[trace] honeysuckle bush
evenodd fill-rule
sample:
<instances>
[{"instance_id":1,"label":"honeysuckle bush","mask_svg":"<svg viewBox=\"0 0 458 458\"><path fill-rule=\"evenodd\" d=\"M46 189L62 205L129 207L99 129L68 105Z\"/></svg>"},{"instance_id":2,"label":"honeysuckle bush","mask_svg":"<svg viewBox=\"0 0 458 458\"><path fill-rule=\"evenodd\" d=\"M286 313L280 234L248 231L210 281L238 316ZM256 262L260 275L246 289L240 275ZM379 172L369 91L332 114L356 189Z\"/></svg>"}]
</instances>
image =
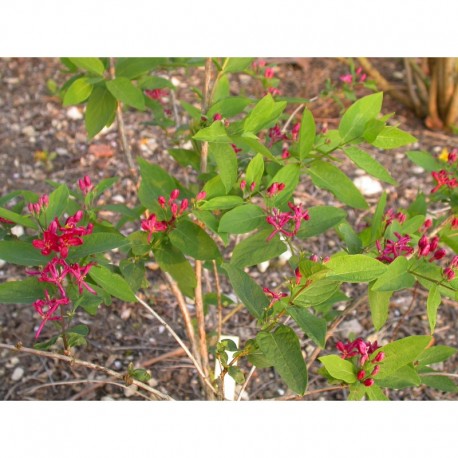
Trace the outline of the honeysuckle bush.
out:
<instances>
[{"instance_id":1,"label":"honeysuckle bush","mask_svg":"<svg viewBox=\"0 0 458 458\"><path fill-rule=\"evenodd\" d=\"M194 90L200 99L200 108L184 101L178 102L190 121L176 130L169 153L180 166L194 169L197 178L188 187L157 164L137 157L140 179L137 204L133 209L123 204L99 204L99 196L117 182L117 176L93 183L94 177L84 176L76 183L47 182L54 190L43 196L27 190L14 191L0 198L0 258L23 268L25 279L0 284L0 303L32 305L38 316L35 348L47 350L59 343L68 355L72 347L85 346L90 327L77 322L78 309L94 317L100 307L117 300L135 304L138 294L150 295L145 264L153 259L176 283L182 295L197 303L201 288L198 264L224 278L257 324L257 334L237 347L231 340L215 341L216 329L207 330L206 348L219 360L223 372L217 378L207 366L209 382L220 389L226 373L242 385L246 375L235 363L244 358L259 369L273 367L292 392L302 396L308 388L308 365L315 364L325 383L348 390L348 399L388 400L389 391L424 384L443 391L457 392L454 381L430 367L454 355L457 349L435 344L434 335L438 309L443 298L457 299L458 233L457 150L443 152L440 159L420 150L407 153L410 159L432 173L436 186L418 196L407 209L388 208L386 191L373 209L340 166L344 157L376 179L395 186L397 181L366 148L370 145L388 154L417 140L392 122L392 114L382 114L383 93L377 92L360 98L345 110L336 129L317 129L309 100L284 97L273 66L260 59L231 58L207 60L214 68L213 87L205 93ZM107 58L62 59L72 76L60 91L64 105L85 104L85 122L89 139L114 121L119 104L151 112L152 123L168 129L175 123L169 91L176 91L168 75L173 68L203 66L204 59L164 59L128 58L110 62ZM417 287L429 292L425 307L431 334L394 339L386 335L384 344L358 336L329 345L330 325L357 300L344 294L346 284L364 285L375 332L386 327L391 297ZM288 263L281 268L284 281L276 289L250 276L250 267L273 259L290 252ZM294 196L300 182L332 194L341 205L310 205ZM263 96L232 95L229 88L232 75L242 72L257 80ZM308 239L325 233L340 238L340 252L320 254ZM236 305L217 287L203 296L205 304ZM300 342L304 334L319 350L304 360ZM357 68L340 79L346 84L366 79ZM364 227L356 226L350 212L367 212ZM147 381L147 372L130 367L128 376ZM429 204L441 204L442 212L429 216ZM121 215L116 223L103 217L107 211ZM26 228L19 238L10 229L16 224ZM346 309L340 313L336 307L345 303ZM190 139L192 148L182 147Z\"/></svg>"}]
</instances>

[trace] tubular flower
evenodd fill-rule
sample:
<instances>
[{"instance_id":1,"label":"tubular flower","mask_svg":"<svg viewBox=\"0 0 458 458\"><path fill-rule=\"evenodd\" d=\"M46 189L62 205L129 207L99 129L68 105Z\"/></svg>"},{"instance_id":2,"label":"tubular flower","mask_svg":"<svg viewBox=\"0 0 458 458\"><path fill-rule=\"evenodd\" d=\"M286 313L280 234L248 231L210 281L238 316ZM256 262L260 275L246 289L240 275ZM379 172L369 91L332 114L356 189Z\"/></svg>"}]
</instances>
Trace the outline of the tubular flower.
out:
<instances>
[{"instance_id":1,"label":"tubular flower","mask_svg":"<svg viewBox=\"0 0 458 458\"><path fill-rule=\"evenodd\" d=\"M404 236L397 232L394 233L398 240L394 241L389 239L385 241L385 245L382 251L381 242L377 240L376 245L379 252L379 256L376 259L386 263L390 263L395 260L398 256L410 254L414 252L414 248L408 245L411 239L411 237L407 235Z\"/></svg>"},{"instance_id":2,"label":"tubular flower","mask_svg":"<svg viewBox=\"0 0 458 458\"><path fill-rule=\"evenodd\" d=\"M152 213L147 219L142 220L141 225L141 229L148 232L148 243L150 243L152 235L157 232L162 232L167 230L168 226L165 221L157 221L156 214Z\"/></svg>"},{"instance_id":3,"label":"tubular flower","mask_svg":"<svg viewBox=\"0 0 458 458\"><path fill-rule=\"evenodd\" d=\"M452 189L458 186L458 181L454 178L449 178L447 171L443 170L441 170L438 172L435 171L431 172L432 176L436 182L437 184L431 191L431 193L434 193L438 191L442 186L446 186L450 189Z\"/></svg>"},{"instance_id":4,"label":"tubular flower","mask_svg":"<svg viewBox=\"0 0 458 458\"><path fill-rule=\"evenodd\" d=\"M264 293L269 294L267 295L271 296L271 300L269 306L266 308L271 308L273 305L284 297L288 296L288 294L286 293L277 293L273 291L272 292L269 288L265 287L266 288L263 288Z\"/></svg>"},{"instance_id":5,"label":"tubular flower","mask_svg":"<svg viewBox=\"0 0 458 458\"><path fill-rule=\"evenodd\" d=\"M42 318L42 321L36 333L35 338L38 338L43 328L47 321L61 320L63 318L60 316L56 316L54 315L61 305L66 305L70 302L67 296L59 299L51 299L51 298L47 290L45 292L45 299L40 299L34 302L33 306Z\"/></svg>"}]
</instances>

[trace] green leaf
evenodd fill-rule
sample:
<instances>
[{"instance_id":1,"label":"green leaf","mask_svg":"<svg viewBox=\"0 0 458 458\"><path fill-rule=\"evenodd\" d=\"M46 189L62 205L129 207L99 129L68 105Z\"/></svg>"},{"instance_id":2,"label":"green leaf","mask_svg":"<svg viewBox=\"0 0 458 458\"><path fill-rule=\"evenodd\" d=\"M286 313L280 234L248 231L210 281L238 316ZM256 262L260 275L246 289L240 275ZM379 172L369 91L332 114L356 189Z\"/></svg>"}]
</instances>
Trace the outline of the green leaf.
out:
<instances>
[{"instance_id":1,"label":"green leaf","mask_svg":"<svg viewBox=\"0 0 458 458\"><path fill-rule=\"evenodd\" d=\"M369 154L355 147L350 147L343 150L346 155L360 168L367 172L370 175L383 181L393 185L397 185L397 183L392 177L382 164L381 164Z\"/></svg>"},{"instance_id":2,"label":"green leaf","mask_svg":"<svg viewBox=\"0 0 458 458\"><path fill-rule=\"evenodd\" d=\"M239 96L232 96L220 100L212 105L209 109L207 113L207 118L212 119L215 114L219 113L225 118L229 118L238 114L242 112L249 104L253 103L253 100L245 97Z\"/></svg>"},{"instance_id":3,"label":"green leaf","mask_svg":"<svg viewBox=\"0 0 458 458\"><path fill-rule=\"evenodd\" d=\"M404 256L400 256L387 266L386 270L377 280L373 285L371 289L374 291L382 291L387 292L410 288L414 286L416 279L412 274L408 272L409 264L408 260Z\"/></svg>"},{"instance_id":4,"label":"green leaf","mask_svg":"<svg viewBox=\"0 0 458 458\"><path fill-rule=\"evenodd\" d=\"M360 254L350 255L342 255L334 256L325 264L329 271L326 278L353 283L366 282L372 281L377 278L385 272L387 268L384 264L377 260L368 256Z\"/></svg>"},{"instance_id":5,"label":"green leaf","mask_svg":"<svg viewBox=\"0 0 458 458\"><path fill-rule=\"evenodd\" d=\"M141 90L132 84L130 80L124 77L119 77L112 80L106 81L106 85L108 89L115 98L119 101L127 105L135 108L141 111L145 111L145 101L144 96Z\"/></svg>"},{"instance_id":6,"label":"green leaf","mask_svg":"<svg viewBox=\"0 0 458 458\"><path fill-rule=\"evenodd\" d=\"M233 208L240 205L245 204L242 198L238 196L234 196L230 195L231 196L223 196L215 197L203 203L200 207L200 209L205 210L224 210Z\"/></svg>"},{"instance_id":7,"label":"green leaf","mask_svg":"<svg viewBox=\"0 0 458 458\"><path fill-rule=\"evenodd\" d=\"M329 163L321 161L316 161L308 170L314 184L319 187L330 191L342 202L354 208L361 209L366 209L368 206L363 196L350 179L343 172L333 165Z\"/></svg>"},{"instance_id":8,"label":"green leaf","mask_svg":"<svg viewBox=\"0 0 458 458\"><path fill-rule=\"evenodd\" d=\"M302 307L306 307L315 306L320 304L326 301L334 295L339 288L341 283L338 281L329 280L325 278L314 281L306 288L302 290L300 294L294 296L294 304Z\"/></svg>"},{"instance_id":9,"label":"green leaf","mask_svg":"<svg viewBox=\"0 0 458 458\"><path fill-rule=\"evenodd\" d=\"M88 275L100 286L111 295L124 301L131 302L136 302L135 296L126 280L118 274L112 272L107 268L100 265L96 265L91 268Z\"/></svg>"},{"instance_id":10,"label":"green leaf","mask_svg":"<svg viewBox=\"0 0 458 458\"><path fill-rule=\"evenodd\" d=\"M363 133L363 138L369 143L373 142L385 126L385 122L381 120L376 119L372 119L367 122L365 129Z\"/></svg>"},{"instance_id":11,"label":"green leaf","mask_svg":"<svg viewBox=\"0 0 458 458\"><path fill-rule=\"evenodd\" d=\"M365 389L366 387L362 384L358 383L358 384L355 383L350 386L348 401L359 401L364 397L366 393Z\"/></svg>"},{"instance_id":12,"label":"green leaf","mask_svg":"<svg viewBox=\"0 0 458 458\"><path fill-rule=\"evenodd\" d=\"M324 348L326 340L327 322L322 318L320 318L312 314L306 309L299 307L288 307L287 312L299 326L305 334L313 340L318 347Z\"/></svg>"},{"instance_id":13,"label":"green leaf","mask_svg":"<svg viewBox=\"0 0 458 458\"><path fill-rule=\"evenodd\" d=\"M436 284L430 290L428 295L427 302L427 311L428 319L431 331L431 334L433 334L435 329L437 318L437 314L438 308L441 302L441 295Z\"/></svg>"},{"instance_id":14,"label":"green leaf","mask_svg":"<svg viewBox=\"0 0 458 458\"><path fill-rule=\"evenodd\" d=\"M194 270L181 251L169 243L165 242L158 247L153 249L153 251L155 258L162 270L169 273L177 283L183 294L189 297L194 297L194 289L196 286L196 279Z\"/></svg>"},{"instance_id":15,"label":"green leaf","mask_svg":"<svg viewBox=\"0 0 458 458\"><path fill-rule=\"evenodd\" d=\"M25 266L38 266L47 264L51 260L51 256L44 257L41 252L30 243L16 240L9 240L7 241L0 241L0 259L13 264Z\"/></svg>"},{"instance_id":16,"label":"green leaf","mask_svg":"<svg viewBox=\"0 0 458 458\"><path fill-rule=\"evenodd\" d=\"M104 86L96 86L93 90L88 100L85 115L85 124L89 139L91 139L106 126L111 123L114 118L117 106L117 101Z\"/></svg>"},{"instance_id":17,"label":"green leaf","mask_svg":"<svg viewBox=\"0 0 458 458\"><path fill-rule=\"evenodd\" d=\"M0 207L0 217L2 217L22 226L32 228L36 230L37 226L33 220L28 216L20 215L14 212L4 208Z\"/></svg>"},{"instance_id":18,"label":"green leaf","mask_svg":"<svg viewBox=\"0 0 458 458\"><path fill-rule=\"evenodd\" d=\"M304 109L299 135L299 156L301 160L308 156L313 147L315 140L316 131L316 127L313 115L308 109Z\"/></svg>"},{"instance_id":19,"label":"green leaf","mask_svg":"<svg viewBox=\"0 0 458 458\"><path fill-rule=\"evenodd\" d=\"M41 350L47 350L53 345L56 343L59 337L60 336L55 336L50 339L44 342L36 343L33 346L34 349Z\"/></svg>"},{"instance_id":20,"label":"green leaf","mask_svg":"<svg viewBox=\"0 0 458 458\"><path fill-rule=\"evenodd\" d=\"M233 143L239 147L243 147L252 150L253 152L262 154L266 158L278 163L279 161L270 151L265 145L261 143L257 137L253 134L248 132L243 134L242 136L235 136L231 137Z\"/></svg>"},{"instance_id":21,"label":"green leaf","mask_svg":"<svg viewBox=\"0 0 458 458\"><path fill-rule=\"evenodd\" d=\"M431 172L434 171L440 171L443 167L433 156L433 155L428 152L424 151L410 151L406 153L406 154L409 159L413 162L421 167L427 171Z\"/></svg>"},{"instance_id":22,"label":"green leaf","mask_svg":"<svg viewBox=\"0 0 458 458\"><path fill-rule=\"evenodd\" d=\"M386 126L372 143L372 145L378 148L387 150L389 149L393 149L408 145L417 141L417 139L411 135L395 127L390 126Z\"/></svg>"},{"instance_id":23,"label":"green leaf","mask_svg":"<svg viewBox=\"0 0 458 458\"><path fill-rule=\"evenodd\" d=\"M273 333L262 331L256 336L256 341L261 350L274 367L281 377L291 390L298 394L303 395L307 387L308 377L307 368L301 350L299 340L297 336L292 329L281 324Z\"/></svg>"},{"instance_id":24,"label":"green leaf","mask_svg":"<svg viewBox=\"0 0 458 458\"><path fill-rule=\"evenodd\" d=\"M31 277L24 280L18 281L4 282L0 284L0 304L31 304L37 300L43 298L45 290L50 286L38 281L36 277Z\"/></svg>"},{"instance_id":25,"label":"green leaf","mask_svg":"<svg viewBox=\"0 0 458 458\"><path fill-rule=\"evenodd\" d=\"M69 201L69 191L68 187L64 184L62 184L53 191L49 196L49 203L47 207L43 213L40 217L40 222L44 225L49 225L55 217L61 217L67 206Z\"/></svg>"},{"instance_id":26,"label":"green leaf","mask_svg":"<svg viewBox=\"0 0 458 458\"><path fill-rule=\"evenodd\" d=\"M165 63L168 60L165 58L137 58L129 57L127 58L118 58L116 62L115 69L117 77L125 77L130 79L134 79L143 74L154 69L160 65Z\"/></svg>"},{"instance_id":27,"label":"green leaf","mask_svg":"<svg viewBox=\"0 0 458 458\"><path fill-rule=\"evenodd\" d=\"M228 97L230 96L230 92L229 79L227 74L223 74L216 80L212 94L212 101L215 102Z\"/></svg>"},{"instance_id":28,"label":"green leaf","mask_svg":"<svg viewBox=\"0 0 458 458\"><path fill-rule=\"evenodd\" d=\"M425 375L420 375L420 379L423 384L441 391L454 393L458 393L458 386L454 381L449 378L445 376Z\"/></svg>"},{"instance_id":29,"label":"green leaf","mask_svg":"<svg viewBox=\"0 0 458 458\"><path fill-rule=\"evenodd\" d=\"M245 70L252 62L255 59L251 58L226 58L223 64L222 68L222 72L227 73L232 73L241 72Z\"/></svg>"},{"instance_id":30,"label":"green leaf","mask_svg":"<svg viewBox=\"0 0 458 458\"><path fill-rule=\"evenodd\" d=\"M121 273L124 278L128 283L132 291L136 292L141 288L145 281L145 268L143 262L135 261L135 259L124 259L120 262L119 266Z\"/></svg>"},{"instance_id":31,"label":"green leaf","mask_svg":"<svg viewBox=\"0 0 458 458\"><path fill-rule=\"evenodd\" d=\"M251 204L247 204L236 207L223 215L219 223L218 232L222 232L234 234L242 234L258 228L265 220L266 216L262 209L259 206Z\"/></svg>"},{"instance_id":32,"label":"green leaf","mask_svg":"<svg viewBox=\"0 0 458 458\"><path fill-rule=\"evenodd\" d=\"M70 58L69 60L77 67L102 76L105 70L104 66L102 62L99 58L92 58Z\"/></svg>"},{"instance_id":33,"label":"green leaf","mask_svg":"<svg viewBox=\"0 0 458 458\"><path fill-rule=\"evenodd\" d=\"M215 161L217 165L218 171L227 193L230 191L237 180L237 156L232 148L229 144L219 143L211 143L209 146L209 154Z\"/></svg>"},{"instance_id":34,"label":"green leaf","mask_svg":"<svg viewBox=\"0 0 458 458\"><path fill-rule=\"evenodd\" d=\"M368 399L372 401L387 401L389 400L385 395L379 386L375 385L374 385L370 387L364 387Z\"/></svg>"},{"instance_id":35,"label":"green leaf","mask_svg":"<svg viewBox=\"0 0 458 458\"><path fill-rule=\"evenodd\" d=\"M421 385L421 381L416 371L410 363L401 367L394 372L387 376L377 376L377 384L382 387L390 388L395 389L403 389L408 387L417 386ZM383 365L383 361L380 366L382 369Z\"/></svg>"},{"instance_id":36,"label":"green leaf","mask_svg":"<svg viewBox=\"0 0 458 458\"><path fill-rule=\"evenodd\" d=\"M267 238L272 231L268 229L252 235L235 246L230 263L235 266L241 268L251 266L274 258L279 256L287 250L287 246L277 235L271 240L267 242Z\"/></svg>"},{"instance_id":37,"label":"green leaf","mask_svg":"<svg viewBox=\"0 0 458 458\"><path fill-rule=\"evenodd\" d=\"M328 206L315 206L308 209L310 219L303 223L297 235L300 238L307 238L313 236L322 234L327 230L335 226L345 219L347 215L345 211L339 208Z\"/></svg>"},{"instance_id":38,"label":"green leaf","mask_svg":"<svg viewBox=\"0 0 458 458\"><path fill-rule=\"evenodd\" d=\"M418 357L419 366L422 367L432 364L444 361L455 354L458 350L455 348L443 345L437 345L432 347L428 348L421 353Z\"/></svg>"},{"instance_id":39,"label":"green leaf","mask_svg":"<svg viewBox=\"0 0 458 458\"><path fill-rule=\"evenodd\" d=\"M78 296L74 303L74 308L75 310L79 307L83 308L89 315L94 316L96 315L100 304L102 303L103 299L101 296L92 294L85 290L84 290L82 294Z\"/></svg>"},{"instance_id":40,"label":"green leaf","mask_svg":"<svg viewBox=\"0 0 458 458\"><path fill-rule=\"evenodd\" d=\"M167 172L157 165L148 162L142 158L137 158L140 168L141 182L138 194L139 199L143 206L152 211L156 211L158 208L157 200L160 195L169 195L173 190L177 188L175 181Z\"/></svg>"},{"instance_id":41,"label":"green leaf","mask_svg":"<svg viewBox=\"0 0 458 458\"><path fill-rule=\"evenodd\" d=\"M124 247L130 245L130 240L119 233L97 232L84 236L82 245L70 248L68 260L71 262L75 262L84 257L97 253L104 253L112 249Z\"/></svg>"},{"instance_id":42,"label":"green leaf","mask_svg":"<svg viewBox=\"0 0 458 458\"><path fill-rule=\"evenodd\" d=\"M136 380L137 380L144 383L148 382L151 378L151 374L145 369L141 368L137 369L135 369L129 373L130 376Z\"/></svg>"},{"instance_id":43,"label":"green leaf","mask_svg":"<svg viewBox=\"0 0 458 458\"><path fill-rule=\"evenodd\" d=\"M287 104L286 102L275 102L273 98L270 94L266 94L256 105L246 118L244 124L244 132L256 133L263 129L274 125L284 110Z\"/></svg>"},{"instance_id":44,"label":"green leaf","mask_svg":"<svg viewBox=\"0 0 458 458\"><path fill-rule=\"evenodd\" d=\"M180 148L173 148L167 150L170 155L183 167L187 167L188 165L192 166L194 170L199 171L200 169L200 155L197 151L193 150L189 150Z\"/></svg>"},{"instance_id":45,"label":"green leaf","mask_svg":"<svg viewBox=\"0 0 458 458\"><path fill-rule=\"evenodd\" d=\"M271 186L274 182L285 183L285 188L280 192L272 198L273 205L279 208L287 204L297 186L299 182L300 174L300 167L296 164L288 164L280 169L271 180L267 186Z\"/></svg>"},{"instance_id":46,"label":"green leaf","mask_svg":"<svg viewBox=\"0 0 458 458\"><path fill-rule=\"evenodd\" d=\"M240 368L234 366L230 366L228 370L228 374L232 377L237 384L243 384L245 380L244 374L243 373Z\"/></svg>"},{"instance_id":47,"label":"green leaf","mask_svg":"<svg viewBox=\"0 0 458 458\"><path fill-rule=\"evenodd\" d=\"M197 132L192 138L195 140L203 141L207 141L211 143L232 143L232 141L228 135L222 121L218 120L213 122L210 126L202 129Z\"/></svg>"},{"instance_id":48,"label":"green leaf","mask_svg":"<svg viewBox=\"0 0 458 458\"><path fill-rule=\"evenodd\" d=\"M257 153L249 163L246 170L246 179L248 189L255 182L255 190L259 188L264 171L264 161L263 157L261 153Z\"/></svg>"},{"instance_id":49,"label":"green leaf","mask_svg":"<svg viewBox=\"0 0 458 458\"><path fill-rule=\"evenodd\" d=\"M331 376L337 380L341 380L349 384L355 383L357 380L355 373L355 369L353 365L350 361L345 360L340 357L336 355L327 355L329 356L320 357L319 359Z\"/></svg>"},{"instance_id":50,"label":"green leaf","mask_svg":"<svg viewBox=\"0 0 458 458\"><path fill-rule=\"evenodd\" d=\"M338 235L344 242L346 246L349 253L352 254L358 254L362 252L362 241L360 237L349 223L347 220L346 220L339 223L335 228Z\"/></svg>"},{"instance_id":51,"label":"green leaf","mask_svg":"<svg viewBox=\"0 0 458 458\"><path fill-rule=\"evenodd\" d=\"M81 77L74 81L67 90L64 97L63 102L63 106L75 105L83 102L92 94L93 86L88 77Z\"/></svg>"},{"instance_id":52,"label":"green leaf","mask_svg":"<svg viewBox=\"0 0 458 458\"><path fill-rule=\"evenodd\" d=\"M265 309L269 305L269 301L262 289L251 277L242 270L230 264L223 263L222 267L227 273L231 284L235 292L250 313L256 318L261 318Z\"/></svg>"},{"instance_id":53,"label":"green leaf","mask_svg":"<svg viewBox=\"0 0 458 458\"><path fill-rule=\"evenodd\" d=\"M146 76L142 78L138 81L139 86L142 90L153 89L161 89L165 88L174 90L175 88L174 84L170 80L154 75L149 75L151 76Z\"/></svg>"},{"instance_id":54,"label":"green leaf","mask_svg":"<svg viewBox=\"0 0 458 458\"><path fill-rule=\"evenodd\" d=\"M387 196L386 192L383 192L380 198L373 216L371 226L371 235L369 243L373 243L374 242L381 237L383 229L382 223L387 200Z\"/></svg>"},{"instance_id":55,"label":"green leaf","mask_svg":"<svg viewBox=\"0 0 458 458\"><path fill-rule=\"evenodd\" d=\"M372 94L358 100L347 109L342 118L339 125L339 133L344 144L362 136L366 129L367 123L377 117L381 110L383 99L383 92Z\"/></svg>"},{"instance_id":56,"label":"green leaf","mask_svg":"<svg viewBox=\"0 0 458 458\"><path fill-rule=\"evenodd\" d=\"M379 378L384 378L392 374L402 367L416 360L416 359L425 349L430 344L432 337L430 336L410 336L386 345L383 347L373 355L375 357L382 350L385 354L385 358L380 366Z\"/></svg>"},{"instance_id":57,"label":"green leaf","mask_svg":"<svg viewBox=\"0 0 458 458\"><path fill-rule=\"evenodd\" d=\"M220 258L221 256L217 246L213 240L202 228L188 220L184 219L179 221L176 227L169 235L171 243L186 255L190 256L198 260L211 260Z\"/></svg>"},{"instance_id":58,"label":"green leaf","mask_svg":"<svg viewBox=\"0 0 458 458\"><path fill-rule=\"evenodd\" d=\"M368 293L369 304L371 313L372 322L376 331L380 330L386 322L388 318L390 301L392 294L391 290L387 292L379 291L374 291L372 287L370 287Z\"/></svg>"}]
</instances>

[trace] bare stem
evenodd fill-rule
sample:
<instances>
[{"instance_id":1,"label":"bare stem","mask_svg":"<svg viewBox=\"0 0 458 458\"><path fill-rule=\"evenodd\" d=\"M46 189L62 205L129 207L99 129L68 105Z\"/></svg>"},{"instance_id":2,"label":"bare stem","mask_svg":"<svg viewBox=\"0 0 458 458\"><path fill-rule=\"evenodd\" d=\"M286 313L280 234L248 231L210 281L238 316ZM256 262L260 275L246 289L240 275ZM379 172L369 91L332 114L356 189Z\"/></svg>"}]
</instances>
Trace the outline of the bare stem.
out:
<instances>
[{"instance_id":1,"label":"bare stem","mask_svg":"<svg viewBox=\"0 0 458 458\"><path fill-rule=\"evenodd\" d=\"M140 298L136 296L137 301L157 319L169 332L172 336L183 349L188 356L191 360L205 384L210 387L211 392L215 392L215 389L208 379L201 366L197 360L194 357L189 349L171 327L161 316L157 314L153 308Z\"/></svg>"},{"instance_id":2,"label":"bare stem","mask_svg":"<svg viewBox=\"0 0 458 458\"><path fill-rule=\"evenodd\" d=\"M137 177L137 169L133 160L128 142L125 133L125 128L123 118L122 107L122 103L119 101L117 101L116 117L117 121L118 133L119 137L119 141L121 148L125 154L130 171L133 177ZM110 58L110 75L112 79L116 79L114 58Z\"/></svg>"},{"instance_id":3,"label":"bare stem","mask_svg":"<svg viewBox=\"0 0 458 458\"><path fill-rule=\"evenodd\" d=\"M245 390L248 384L256 369L256 366L253 366L250 371L244 383L241 388L238 396L236 400L236 401L240 401L243 393Z\"/></svg>"},{"instance_id":4,"label":"bare stem","mask_svg":"<svg viewBox=\"0 0 458 458\"><path fill-rule=\"evenodd\" d=\"M217 265L215 260L213 260L213 266L215 281L217 296L218 315L217 332L217 341L219 342L222 332L222 324L223 320L222 315L222 309L221 288L219 280L219 277L217 269Z\"/></svg>"},{"instance_id":5,"label":"bare stem","mask_svg":"<svg viewBox=\"0 0 458 458\"><path fill-rule=\"evenodd\" d=\"M49 358L67 362L71 365L79 366L102 372L118 380L126 381L126 374L121 374L103 366L60 354L43 351L25 347L19 343L15 346L7 344L0 343L0 348L2 348L13 351L30 354L36 356ZM166 395L155 389L137 380L129 378L130 383L151 393L155 399L166 400L174 400L170 396Z\"/></svg>"}]
</instances>

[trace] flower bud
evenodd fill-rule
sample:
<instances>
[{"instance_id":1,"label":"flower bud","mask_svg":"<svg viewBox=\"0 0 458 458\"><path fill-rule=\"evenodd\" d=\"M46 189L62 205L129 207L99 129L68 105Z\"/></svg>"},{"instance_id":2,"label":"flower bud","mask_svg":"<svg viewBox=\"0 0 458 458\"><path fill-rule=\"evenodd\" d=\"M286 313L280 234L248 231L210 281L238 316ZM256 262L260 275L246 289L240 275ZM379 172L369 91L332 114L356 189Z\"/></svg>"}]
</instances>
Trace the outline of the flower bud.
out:
<instances>
[{"instance_id":1,"label":"flower bud","mask_svg":"<svg viewBox=\"0 0 458 458\"><path fill-rule=\"evenodd\" d=\"M427 218L423 224L423 226L426 230L429 229L432 225L432 221L429 217L428 220Z\"/></svg>"},{"instance_id":2,"label":"flower bud","mask_svg":"<svg viewBox=\"0 0 458 458\"><path fill-rule=\"evenodd\" d=\"M204 191L202 191L198 193L196 197L196 201L199 201L205 199L206 195L206 192Z\"/></svg>"},{"instance_id":3,"label":"flower bud","mask_svg":"<svg viewBox=\"0 0 458 458\"><path fill-rule=\"evenodd\" d=\"M432 238L430 242L430 251L435 251L438 245L439 239L440 238L436 236Z\"/></svg>"},{"instance_id":4,"label":"flower bud","mask_svg":"<svg viewBox=\"0 0 458 458\"><path fill-rule=\"evenodd\" d=\"M385 356L384 352L379 352L373 360L372 362L378 362L376 363L383 361L385 357Z\"/></svg>"},{"instance_id":5,"label":"flower bud","mask_svg":"<svg viewBox=\"0 0 458 458\"><path fill-rule=\"evenodd\" d=\"M295 272L296 281L296 285L299 285L301 281L302 277L302 275L300 271L299 267L296 267Z\"/></svg>"},{"instance_id":6,"label":"flower bud","mask_svg":"<svg viewBox=\"0 0 458 458\"><path fill-rule=\"evenodd\" d=\"M250 191L253 192L256 186L256 184L257 183L253 182L252 183L250 186Z\"/></svg>"},{"instance_id":7,"label":"flower bud","mask_svg":"<svg viewBox=\"0 0 458 458\"><path fill-rule=\"evenodd\" d=\"M318 255L314 254L312 255L311 255L309 259L313 262L318 262L319 260L319 259Z\"/></svg>"},{"instance_id":8,"label":"flower bud","mask_svg":"<svg viewBox=\"0 0 458 458\"><path fill-rule=\"evenodd\" d=\"M376 365L372 371L371 374L371 376L376 376L379 372L380 370L380 366L378 365Z\"/></svg>"},{"instance_id":9,"label":"flower bud","mask_svg":"<svg viewBox=\"0 0 458 458\"><path fill-rule=\"evenodd\" d=\"M337 341L336 347L340 352L344 352L346 348L343 342L339 341L338 343Z\"/></svg>"},{"instance_id":10,"label":"flower bud","mask_svg":"<svg viewBox=\"0 0 458 458\"><path fill-rule=\"evenodd\" d=\"M222 115L220 113L216 113L213 118L214 121L222 120Z\"/></svg>"},{"instance_id":11,"label":"flower bud","mask_svg":"<svg viewBox=\"0 0 458 458\"><path fill-rule=\"evenodd\" d=\"M443 258L446 254L446 253L445 249L441 248L441 249L436 250L432 258L433 259L438 260Z\"/></svg>"},{"instance_id":12,"label":"flower bud","mask_svg":"<svg viewBox=\"0 0 458 458\"><path fill-rule=\"evenodd\" d=\"M166 200L164 196L159 196L158 198L158 202L161 207L164 208L166 203Z\"/></svg>"},{"instance_id":13,"label":"flower bud","mask_svg":"<svg viewBox=\"0 0 458 458\"><path fill-rule=\"evenodd\" d=\"M454 270L449 267L448 267L443 270L443 273L447 280L450 281L454 279L455 278L455 274Z\"/></svg>"},{"instance_id":14,"label":"flower bud","mask_svg":"<svg viewBox=\"0 0 458 458\"><path fill-rule=\"evenodd\" d=\"M365 372L364 370L360 370L357 375L357 378L360 382L365 376Z\"/></svg>"},{"instance_id":15,"label":"flower bud","mask_svg":"<svg viewBox=\"0 0 458 458\"><path fill-rule=\"evenodd\" d=\"M375 383L373 379L369 378L367 379L362 383L367 387L371 387Z\"/></svg>"},{"instance_id":16,"label":"flower bud","mask_svg":"<svg viewBox=\"0 0 458 458\"><path fill-rule=\"evenodd\" d=\"M273 68L269 67L267 68L266 68L264 73L264 77L269 79L274 77L274 72Z\"/></svg>"},{"instance_id":17,"label":"flower bud","mask_svg":"<svg viewBox=\"0 0 458 458\"><path fill-rule=\"evenodd\" d=\"M246 180L242 180L240 184L240 189L243 190L246 188Z\"/></svg>"},{"instance_id":18,"label":"flower bud","mask_svg":"<svg viewBox=\"0 0 458 458\"><path fill-rule=\"evenodd\" d=\"M172 202L170 209L171 207L171 210L173 217L176 217L178 212L178 205L174 202L173 204Z\"/></svg>"},{"instance_id":19,"label":"flower bud","mask_svg":"<svg viewBox=\"0 0 458 458\"><path fill-rule=\"evenodd\" d=\"M290 157L290 153L288 149L287 148L283 148L281 157L283 158L281 159L286 159Z\"/></svg>"},{"instance_id":20,"label":"flower bud","mask_svg":"<svg viewBox=\"0 0 458 458\"><path fill-rule=\"evenodd\" d=\"M420 248L420 252L421 251L426 247L428 246L429 247L428 239L425 234L420 239L418 243L418 247Z\"/></svg>"},{"instance_id":21,"label":"flower bud","mask_svg":"<svg viewBox=\"0 0 458 458\"><path fill-rule=\"evenodd\" d=\"M458 256L454 256L450 264L450 267L453 268L458 266Z\"/></svg>"},{"instance_id":22,"label":"flower bud","mask_svg":"<svg viewBox=\"0 0 458 458\"><path fill-rule=\"evenodd\" d=\"M180 209L180 213L182 213L187 209L189 204L188 199L183 199L182 203L181 201Z\"/></svg>"},{"instance_id":23,"label":"flower bud","mask_svg":"<svg viewBox=\"0 0 458 458\"><path fill-rule=\"evenodd\" d=\"M178 189L174 189L170 194L170 198L173 202L175 200L179 197L180 191Z\"/></svg>"}]
</instances>

